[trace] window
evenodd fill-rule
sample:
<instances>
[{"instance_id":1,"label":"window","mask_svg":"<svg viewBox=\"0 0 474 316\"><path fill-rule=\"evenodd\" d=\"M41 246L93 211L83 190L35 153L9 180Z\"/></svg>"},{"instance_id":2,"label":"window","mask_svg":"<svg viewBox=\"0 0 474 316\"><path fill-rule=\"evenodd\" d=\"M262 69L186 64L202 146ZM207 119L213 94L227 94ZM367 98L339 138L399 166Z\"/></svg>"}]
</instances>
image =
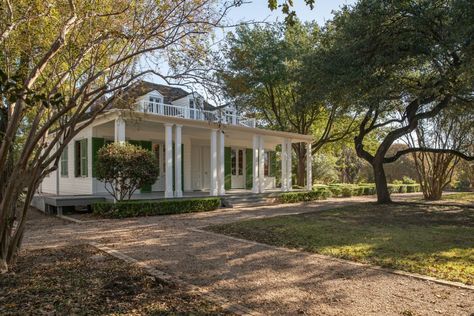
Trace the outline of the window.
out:
<instances>
[{"instance_id":1,"label":"window","mask_svg":"<svg viewBox=\"0 0 474 316\"><path fill-rule=\"evenodd\" d=\"M269 176L270 174L270 159L269 152L264 152L264 176Z\"/></svg>"},{"instance_id":2,"label":"window","mask_svg":"<svg viewBox=\"0 0 474 316\"><path fill-rule=\"evenodd\" d=\"M61 155L60 162L61 176L64 177L68 177L68 146L66 146L63 151Z\"/></svg>"},{"instance_id":3,"label":"window","mask_svg":"<svg viewBox=\"0 0 474 316\"><path fill-rule=\"evenodd\" d=\"M75 176L78 177L87 177L88 175L88 140L86 139L81 139L83 140L76 141L75 144Z\"/></svg>"},{"instance_id":4,"label":"window","mask_svg":"<svg viewBox=\"0 0 474 316\"><path fill-rule=\"evenodd\" d=\"M241 149L232 149L231 152L231 171L232 175L236 176L237 175L243 175L243 159L244 151Z\"/></svg>"},{"instance_id":5,"label":"window","mask_svg":"<svg viewBox=\"0 0 474 316\"><path fill-rule=\"evenodd\" d=\"M162 99L158 97L154 96L150 96L149 99L148 108L148 112L157 113L158 113L159 106L158 104L162 103Z\"/></svg>"}]
</instances>

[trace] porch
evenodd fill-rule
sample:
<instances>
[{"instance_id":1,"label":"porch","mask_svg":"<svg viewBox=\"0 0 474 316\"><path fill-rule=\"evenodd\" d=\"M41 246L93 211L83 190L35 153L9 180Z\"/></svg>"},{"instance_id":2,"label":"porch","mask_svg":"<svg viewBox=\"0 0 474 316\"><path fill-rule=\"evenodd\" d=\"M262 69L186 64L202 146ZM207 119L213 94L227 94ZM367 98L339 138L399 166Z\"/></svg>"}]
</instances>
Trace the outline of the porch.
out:
<instances>
[{"instance_id":1,"label":"porch","mask_svg":"<svg viewBox=\"0 0 474 316\"><path fill-rule=\"evenodd\" d=\"M106 187L94 177L94 161L97 149L109 142L129 142L143 147L152 151L156 157L159 164L159 175L156 182L149 188L141 189L140 194L155 193L166 198L200 195L221 196L230 190L242 190L254 193L264 193L269 190L292 191L292 143L305 142L308 154L307 160L306 189L312 189L311 162L311 136L265 130L254 128L178 118L165 117L146 113L129 113L117 112L116 116L103 123L95 124L92 129L92 157L93 194L107 193Z\"/></svg>"},{"instance_id":2,"label":"porch","mask_svg":"<svg viewBox=\"0 0 474 316\"><path fill-rule=\"evenodd\" d=\"M292 145L296 143L306 143L307 155L306 189L312 189L311 162L311 136L242 126L211 121L195 120L178 117L168 117L160 115L135 111L111 110L96 119L93 124L76 137L65 149L57 171L43 181L39 192L59 196L109 196L105 183L98 180L96 166L98 149L112 142L128 142L140 146L153 152L159 164L159 175L155 183L136 192L137 198L175 198L199 196L223 196L231 190L238 190L260 194L277 190L285 192L292 190Z\"/></svg>"}]
</instances>

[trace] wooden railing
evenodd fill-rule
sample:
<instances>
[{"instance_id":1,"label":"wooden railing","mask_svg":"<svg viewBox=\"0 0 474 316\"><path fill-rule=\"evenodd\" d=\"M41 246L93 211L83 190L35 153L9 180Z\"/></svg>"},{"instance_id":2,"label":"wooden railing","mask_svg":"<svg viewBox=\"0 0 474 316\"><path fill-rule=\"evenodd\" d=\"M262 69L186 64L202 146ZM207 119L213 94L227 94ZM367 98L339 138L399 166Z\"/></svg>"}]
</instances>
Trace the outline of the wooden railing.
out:
<instances>
[{"instance_id":1,"label":"wooden railing","mask_svg":"<svg viewBox=\"0 0 474 316\"><path fill-rule=\"evenodd\" d=\"M138 110L147 113L159 115L197 120L216 122L220 122L226 124L238 125L250 127L255 127L255 119L251 119L238 115L231 115L220 110L209 111L209 110L196 109L180 106L169 104L146 101L141 101L138 105Z\"/></svg>"}]
</instances>

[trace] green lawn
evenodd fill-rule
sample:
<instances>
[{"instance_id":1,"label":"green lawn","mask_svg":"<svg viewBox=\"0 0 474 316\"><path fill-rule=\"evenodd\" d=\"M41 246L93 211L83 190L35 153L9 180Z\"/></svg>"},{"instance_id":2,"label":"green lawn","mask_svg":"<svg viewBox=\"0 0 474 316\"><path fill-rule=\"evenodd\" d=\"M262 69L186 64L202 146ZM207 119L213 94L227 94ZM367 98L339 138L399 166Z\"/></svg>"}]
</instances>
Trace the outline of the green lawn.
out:
<instances>
[{"instance_id":1,"label":"green lawn","mask_svg":"<svg viewBox=\"0 0 474 316\"><path fill-rule=\"evenodd\" d=\"M446 194L442 196L442 200L453 201L467 203L474 203L474 192L461 192L463 193Z\"/></svg>"},{"instance_id":2,"label":"green lawn","mask_svg":"<svg viewBox=\"0 0 474 316\"><path fill-rule=\"evenodd\" d=\"M229 224L210 226L209 230L220 233L274 245L298 249L371 264L423 274L443 279L462 282L466 284L474 284L474 209L455 207L446 207L431 205L416 205L398 204L388 205L365 204L324 211L304 214L243 221Z\"/></svg>"}]
</instances>

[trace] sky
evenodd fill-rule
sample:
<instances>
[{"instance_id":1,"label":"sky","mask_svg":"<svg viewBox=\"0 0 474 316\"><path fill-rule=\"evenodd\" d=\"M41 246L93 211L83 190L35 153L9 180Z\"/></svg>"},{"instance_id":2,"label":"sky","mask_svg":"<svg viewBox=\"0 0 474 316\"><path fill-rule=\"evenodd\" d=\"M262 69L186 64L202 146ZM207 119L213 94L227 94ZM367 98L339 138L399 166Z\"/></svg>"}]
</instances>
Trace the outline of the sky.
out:
<instances>
[{"instance_id":1,"label":"sky","mask_svg":"<svg viewBox=\"0 0 474 316\"><path fill-rule=\"evenodd\" d=\"M264 20L270 22L277 20L282 21L284 20L284 16L281 12L281 10L271 11L268 7L268 0L244 0L248 2L237 8L232 9L228 17L230 21L235 23L249 20L260 21ZM353 4L356 0L317 0L314 9L312 10L304 4L304 0L294 0L294 9L296 12L298 18L303 21L312 21L316 20L319 25L323 25L328 20L332 17L332 11L338 9L345 4Z\"/></svg>"}]
</instances>

